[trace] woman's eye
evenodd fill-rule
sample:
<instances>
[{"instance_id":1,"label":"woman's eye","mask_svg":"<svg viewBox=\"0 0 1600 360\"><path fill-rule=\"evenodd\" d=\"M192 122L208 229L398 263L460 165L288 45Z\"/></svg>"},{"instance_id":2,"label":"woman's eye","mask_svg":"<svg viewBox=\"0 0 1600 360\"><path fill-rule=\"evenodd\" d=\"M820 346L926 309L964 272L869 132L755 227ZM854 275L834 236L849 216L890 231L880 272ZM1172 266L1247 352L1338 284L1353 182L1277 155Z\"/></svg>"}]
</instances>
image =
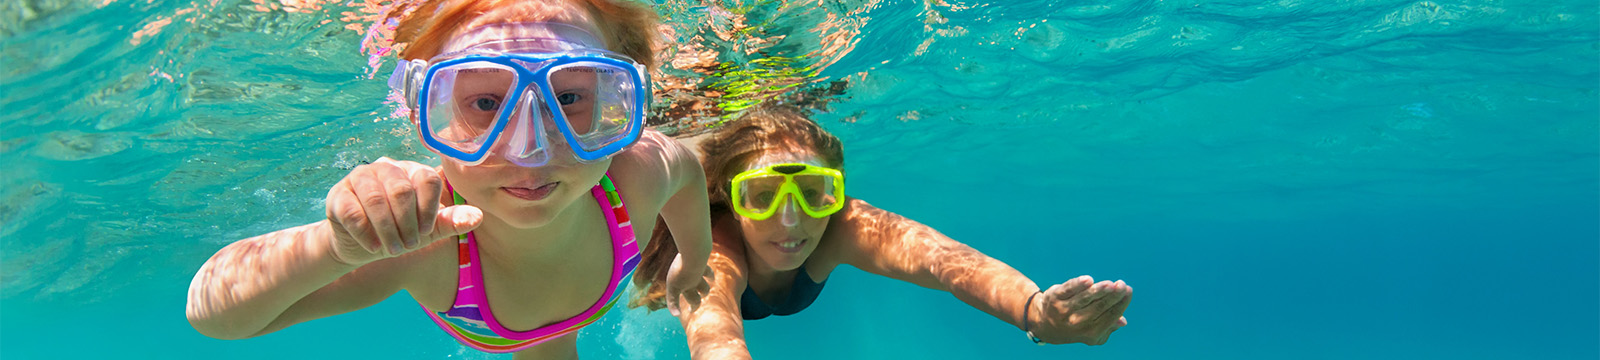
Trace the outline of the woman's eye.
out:
<instances>
[{"instance_id":1,"label":"woman's eye","mask_svg":"<svg viewBox=\"0 0 1600 360\"><path fill-rule=\"evenodd\" d=\"M581 95L574 93L565 93L557 95L557 99L560 105L570 105L577 102L582 99Z\"/></svg>"},{"instance_id":2,"label":"woman's eye","mask_svg":"<svg viewBox=\"0 0 1600 360\"><path fill-rule=\"evenodd\" d=\"M498 110L500 104L498 100L486 97L482 97L472 101L471 106L476 110L488 112Z\"/></svg>"},{"instance_id":3,"label":"woman's eye","mask_svg":"<svg viewBox=\"0 0 1600 360\"><path fill-rule=\"evenodd\" d=\"M814 203L820 200L819 192L815 190L804 190L804 196L809 202Z\"/></svg>"},{"instance_id":4,"label":"woman's eye","mask_svg":"<svg viewBox=\"0 0 1600 360\"><path fill-rule=\"evenodd\" d=\"M765 191L757 194L756 199L758 203L765 204L769 204L772 200L774 196L774 192L770 191Z\"/></svg>"}]
</instances>

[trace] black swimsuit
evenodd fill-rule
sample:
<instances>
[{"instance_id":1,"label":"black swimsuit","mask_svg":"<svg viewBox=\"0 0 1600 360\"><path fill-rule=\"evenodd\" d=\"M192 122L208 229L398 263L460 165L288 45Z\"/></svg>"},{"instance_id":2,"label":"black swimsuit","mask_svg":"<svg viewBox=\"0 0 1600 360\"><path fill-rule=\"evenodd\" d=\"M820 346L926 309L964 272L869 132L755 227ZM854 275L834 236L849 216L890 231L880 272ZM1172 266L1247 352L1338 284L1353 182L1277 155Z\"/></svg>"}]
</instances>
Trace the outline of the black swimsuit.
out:
<instances>
[{"instance_id":1,"label":"black swimsuit","mask_svg":"<svg viewBox=\"0 0 1600 360\"><path fill-rule=\"evenodd\" d=\"M748 286L741 296L740 303L741 315L744 320L755 320L765 318L772 315L785 316L797 313L811 305L820 293L826 281L820 283L813 282L803 265L794 279L787 299L775 306L770 306L764 301Z\"/></svg>"}]
</instances>

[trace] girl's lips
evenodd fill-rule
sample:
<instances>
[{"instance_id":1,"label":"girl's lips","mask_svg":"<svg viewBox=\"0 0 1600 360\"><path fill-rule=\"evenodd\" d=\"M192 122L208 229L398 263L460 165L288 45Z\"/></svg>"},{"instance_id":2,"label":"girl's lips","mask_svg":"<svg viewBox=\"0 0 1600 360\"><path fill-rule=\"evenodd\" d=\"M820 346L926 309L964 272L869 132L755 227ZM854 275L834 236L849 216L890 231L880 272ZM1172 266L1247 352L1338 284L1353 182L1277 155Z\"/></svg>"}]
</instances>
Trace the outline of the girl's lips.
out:
<instances>
[{"instance_id":1,"label":"girl's lips","mask_svg":"<svg viewBox=\"0 0 1600 360\"><path fill-rule=\"evenodd\" d=\"M559 186L560 182L553 182L535 188L519 187L501 187L500 190L507 193L512 196L529 201L536 201L541 200L547 197Z\"/></svg>"},{"instance_id":2,"label":"girl's lips","mask_svg":"<svg viewBox=\"0 0 1600 360\"><path fill-rule=\"evenodd\" d=\"M780 252L787 253L798 253L805 248L804 247L809 240L805 239L790 239L783 242L775 243L773 244Z\"/></svg>"}]
</instances>

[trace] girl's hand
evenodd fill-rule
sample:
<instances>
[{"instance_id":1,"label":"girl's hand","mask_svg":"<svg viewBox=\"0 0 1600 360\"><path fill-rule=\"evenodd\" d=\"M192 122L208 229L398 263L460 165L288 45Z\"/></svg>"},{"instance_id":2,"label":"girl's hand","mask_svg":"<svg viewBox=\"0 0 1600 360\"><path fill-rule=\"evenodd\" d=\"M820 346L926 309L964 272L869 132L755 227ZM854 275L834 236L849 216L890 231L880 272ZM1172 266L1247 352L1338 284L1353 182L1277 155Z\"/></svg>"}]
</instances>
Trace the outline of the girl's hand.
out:
<instances>
[{"instance_id":1,"label":"girl's hand","mask_svg":"<svg viewBox=\"0 0 1600 360\"><path fill-rule=\"evenodd\" d=\"M1085 275L1051 287L1035 297L1028 311L1039 316L1030 319L1030 328L1035 336L1045 342L1053 344L1084 343L1091 346L1104 344L1111 333L1126 325L1127 321L1122 315L1131 301L1132 289L1121 280L1094 282L1092 277Z\"/></svg>"},{"instance_id":2,"label":"girl's hand","mask_svg":"<svg viewBox=\"0 0 1600 360\"><path fill-rule=\"evenodd\" d=\"M327 218L333 233L333 253L335 260L345 264L358 266L381 259L400 255L427 245L437 240L469 232L480 224L483 218L482 210L468 204L442 208L439 200L443 190L443 178L436 170L423 164L407 161L397 161L384 157L372 163L356 167L331 189L326 200Z\"/></svg>"},{"instance_id":3,"label":"girl's hand","mask_svg":"<svg viewBox=\"0 0 1600 360\"><path fill-rule=\"evenodd\" d=\"M709 278L714 275L711 270L705 263L693 264L685 264L682 253L676 255L669 270L666 289L666 301L669 312L674 316L680 316L679 301L687 301L691 311L699 306L704 294L710 291Z\"/></svg>"}]
</instances>

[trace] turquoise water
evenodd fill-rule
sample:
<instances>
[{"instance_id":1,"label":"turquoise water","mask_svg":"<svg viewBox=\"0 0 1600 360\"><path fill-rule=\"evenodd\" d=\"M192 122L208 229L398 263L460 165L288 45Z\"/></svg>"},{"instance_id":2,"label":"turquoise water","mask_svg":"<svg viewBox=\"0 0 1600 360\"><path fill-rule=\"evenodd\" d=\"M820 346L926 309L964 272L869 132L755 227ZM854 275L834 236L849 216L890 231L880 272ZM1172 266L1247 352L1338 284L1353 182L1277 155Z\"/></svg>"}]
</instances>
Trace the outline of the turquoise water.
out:
<instances>
[{"instance_id":1,"label":"turquoise water","mask_svg":"<svg viewBox=\"0 0 1600 360\"><path fill-rule=\"evenodd\" d=\"M792 56L823 80L850 83L817 118L845 142L852 195L924 222L1048 284L1083 274L1126 280L1137 289L1127 326L1102 347L1029 345L1018 331L944 294L846 269L835 274L816 305L799 315L746 323L752 353L761 358L1087 358L1347 359L1351 358L1590 359L1600 357L1600 63L1600 5L1590 1L1526 2L1480 1L1209 1L997 2L901 1L690 3L659 4L676 41L715 50L721 62ZM363 45L365 3L194 1L14 1L0 4L0 154L12 164L0 176L0 352L5 359L100 358L489 358L445 338L403 294L374 307L244 341L214 341L191 330L182 316L187 282L205 258L230 241L321 218L324 191L349 168L380 156L430 161L403 123L391 117L381 79L393 62L369 63L374 45ZM585 358L688 358L681 329L668 314L629 311L608 316L582 333L579 350ZM710 36L741 23L758 30L727 39ZM695 117L663 127L690 129L716 120ZM712 83L679 64L665 73Z\"/></svg>"}]
</instances>

